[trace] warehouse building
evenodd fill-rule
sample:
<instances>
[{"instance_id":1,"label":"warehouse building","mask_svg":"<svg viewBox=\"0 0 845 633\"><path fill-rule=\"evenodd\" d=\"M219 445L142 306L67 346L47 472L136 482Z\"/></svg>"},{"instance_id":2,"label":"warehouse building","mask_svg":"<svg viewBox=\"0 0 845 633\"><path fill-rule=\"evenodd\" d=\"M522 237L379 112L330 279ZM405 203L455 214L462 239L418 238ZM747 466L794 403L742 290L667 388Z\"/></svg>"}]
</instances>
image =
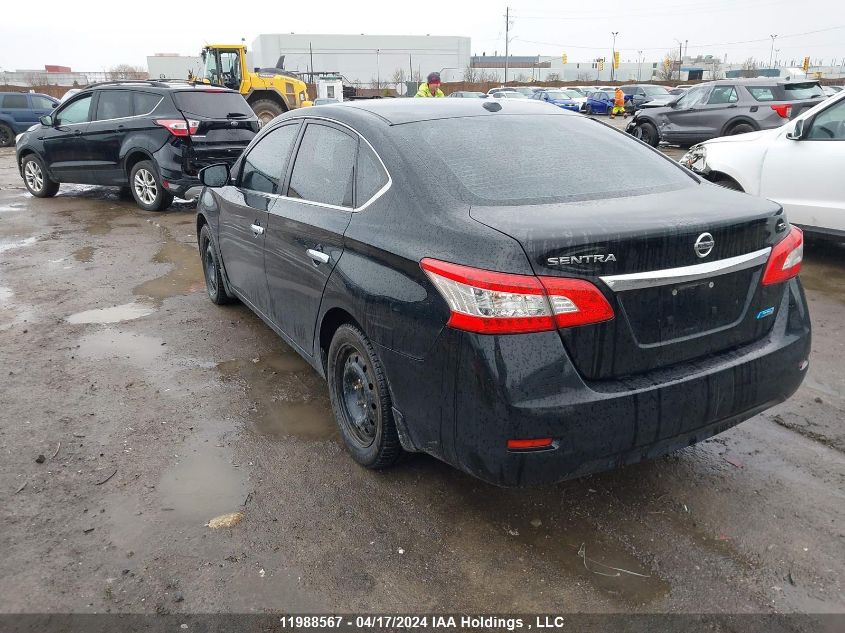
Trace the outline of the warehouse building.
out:
<instances>
[{"instance_id":1,"label":"warehouse building","mask_svg":"<svg viewBox=\"0 0 845 633\"><path fill-rule=\"evenodd\" d=\"M470 62L470 38L448 36L292 34L265 34L257 37L250 48L251 65L255 67L273 67L283 55L285 69L302 73L321 72L341 75L348 84L377 85L394 85L422 77L433 71L440 72L444 81L460 81Z\"/></svg>"}]
</instances>

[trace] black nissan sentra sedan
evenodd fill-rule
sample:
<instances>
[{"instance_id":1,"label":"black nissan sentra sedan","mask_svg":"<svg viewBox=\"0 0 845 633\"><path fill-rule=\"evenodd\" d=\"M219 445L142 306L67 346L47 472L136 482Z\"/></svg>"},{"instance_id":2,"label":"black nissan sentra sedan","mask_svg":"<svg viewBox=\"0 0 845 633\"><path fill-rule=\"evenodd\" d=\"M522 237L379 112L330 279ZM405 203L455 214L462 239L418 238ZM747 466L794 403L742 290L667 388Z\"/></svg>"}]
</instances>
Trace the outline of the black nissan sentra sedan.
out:
<instances>
[{"instance_id":1,"label":"black nissan sentra sedan","mask_svg":"<svg viewBox=\"0 0 845 633\"><path fill-rule=\"evenodd\" d=\"M777 204L711 185L640 142L595 120L532 101L412 100L371 101L315 107L284 114L263 129L230 171L224 164L203 170L197 229L209 296L218 305L239 298L327 379L332 407L345 444L356 462L373 469L392 465L404 451L424 451L488 482L514 487L557 481L661 455L715 435L790 397L805 376L810 348L810 322L799 274L804 240ZM563 153L579 160L550 159Z\"/></svg>"}]
</instances>

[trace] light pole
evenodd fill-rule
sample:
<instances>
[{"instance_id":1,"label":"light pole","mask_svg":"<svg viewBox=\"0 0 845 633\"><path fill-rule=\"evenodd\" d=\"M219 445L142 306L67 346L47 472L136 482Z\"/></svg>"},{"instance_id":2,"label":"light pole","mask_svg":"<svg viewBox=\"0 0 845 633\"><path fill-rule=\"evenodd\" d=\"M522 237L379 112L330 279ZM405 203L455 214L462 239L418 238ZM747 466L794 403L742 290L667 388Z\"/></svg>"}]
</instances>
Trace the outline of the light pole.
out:
<instances>
[{"instance_id":1,"label":"light pole","mask_svg":"<svg viewBox=\"0 0 845 633\"><path fill-rule=\"evenodd\" d=\"M778 36L777 34L771 34L770 37L772 41L771 46L770 55L769 68L773 67L772 66L772 62L773 58L775 41Z\"/></svg>"},{"instance_id":2,"label":"light pole","mask_svg":"<svg viewBox=\"0 0 845 633\"><path fill-rule=\"evenodd\" d=\"M683 57L683 43L679 39L675 38L674 39L679 45L678 73L678 81L681 82L681 77ZM671 77L671 71L670 74Z\"/></svg>"},{"instance_id":3,"label":"light pole","mask_svg":"<svg viewBox=\"0 0 845 633\"><path fill-rule=\"evenodd\" d=\"M638 75L637 79L639 83L641 80L641 73L642 57L643 51L639 49L638 54Z\"/></svg>"},{"instance_id":4,"label":"light pole","mask_svg":"<svg viewBox=\"0 0 845 633\"><path fill-rule=\"evenodd\" d=\"M618 34L618 30L617 32L612 32L613 42L612 46L611 65L611 81L614 81L615 73L615 44L616 38Z\"/></svg>"}]
</instances>

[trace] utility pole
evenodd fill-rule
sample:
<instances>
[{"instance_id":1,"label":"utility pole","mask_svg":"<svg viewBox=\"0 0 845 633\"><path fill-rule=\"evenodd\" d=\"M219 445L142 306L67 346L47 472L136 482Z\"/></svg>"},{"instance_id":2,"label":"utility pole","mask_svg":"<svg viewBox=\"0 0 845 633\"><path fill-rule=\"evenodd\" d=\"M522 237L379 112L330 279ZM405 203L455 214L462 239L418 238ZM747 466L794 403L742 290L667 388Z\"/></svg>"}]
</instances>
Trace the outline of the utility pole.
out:
<instances>
[{"instance_id":1,"label":"utility pole","mask_svg":"<svg viewBox=\"0 0 845 633\"><path fill-rule=\"evenodd\" d=\"M611 76L610 80L614 82L615 72L615 51L616 53L615 44L616 38L618 34L618 30L617 32L612 32L613 42L612 46L611 65Z\"/></svg>"},{"instance_id":2,"label":"utility pole","mask_svg":"<svg viewBox=\"0 0 845 633\"><path fill-rule=\"evenodd\" d=\"M376 49L377 61L377 89L381 90L380 89L380 52L378 48Z\"/></svg>"},{"instance_id":3,"label":"utility pole","mask_svg":"<svg viewBox=\"0 0 845 633\"><path fill-rule=\"evenodd\" d=\"M681 76L682 71L683 51L683 45L679 40L679 50L678 73L678 82L682 81Z\"/></svg>"},{"instance_id":4,"label":"utility pole","mask_svg":"<svg viewBox=\"0 0 845 633\"><path fill-rule=\"evenodd\" d=\"M777 34L771 34L770 37L772 41L771 46L770 55L769 68L773 67L772 66L772 62L774 50L775 41L778 36Z\"/></svg>"},{"instance_id":5,"label":"utility pole","mask_svg":"<svg viewBox=\"0 0 845 633\"><path fill-rule=\"evenodd\" d=\"M309 43L310 65L310 81L314 83L314 75L313 54L312 44L310 41Z\"/></svg>"},{"instance_id":6,"label":"utility pole","mask_svg":"<svg viewBox=\"0 0 845 633\"><path fill-rule=\"evenodd\" d=\"M506 85L508 78L508 65L509 43L509 7L506 7L505 22L506 20L505 41L505 55L504 78L504 85Z\"/></svg>"},{"instance_id":7,"label":"utility pole","mask_svg":"<svg viewBox=\"0 0 845 633\"><path fill-rule=\"evenodd\" d=\"M641 81L641 75L642 57L643 51L639 49L638 54L638 76L637 78L638 82Z\"/></svg>"}]
</instances>

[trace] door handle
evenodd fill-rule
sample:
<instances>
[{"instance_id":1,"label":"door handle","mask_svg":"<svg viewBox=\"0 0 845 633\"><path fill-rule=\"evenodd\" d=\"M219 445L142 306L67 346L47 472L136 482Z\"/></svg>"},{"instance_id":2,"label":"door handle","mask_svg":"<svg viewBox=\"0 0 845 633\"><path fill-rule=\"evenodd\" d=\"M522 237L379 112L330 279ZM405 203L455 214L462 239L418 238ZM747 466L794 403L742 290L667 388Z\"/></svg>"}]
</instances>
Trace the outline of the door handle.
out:
<instances>
[{"instance_id":1,"label":"door handle","mask_svg":"<svg viewBox=\"0 0 845 633\"><path fill-rule=\"evenodd\" d=\"M263 234L264 234L264 228L259 225L255 224L251 224L250 228L251 228L252 231L254 236L257 237Z\"/></svg>"},{"instance_id":2,"label":"door handle","mask_svg":"<svg viewBox=\"0 0 845 633\"><path fill-rule=\"evenodd\" d=\"M318 250L312 249L307 249L306 253L312 260L317 265L321 264L328 263L330 259L329 255Z\"/></svg>"},{"instance_id":3,"label":"door handle","mask_svg":"<svg viewBox=\"0 0 845 633\"><path fill-rule=\"evenodd\" d=\"M82 131L78 129L74 131L74 135L81 135Z\"/></svg>"}]
</instances>

